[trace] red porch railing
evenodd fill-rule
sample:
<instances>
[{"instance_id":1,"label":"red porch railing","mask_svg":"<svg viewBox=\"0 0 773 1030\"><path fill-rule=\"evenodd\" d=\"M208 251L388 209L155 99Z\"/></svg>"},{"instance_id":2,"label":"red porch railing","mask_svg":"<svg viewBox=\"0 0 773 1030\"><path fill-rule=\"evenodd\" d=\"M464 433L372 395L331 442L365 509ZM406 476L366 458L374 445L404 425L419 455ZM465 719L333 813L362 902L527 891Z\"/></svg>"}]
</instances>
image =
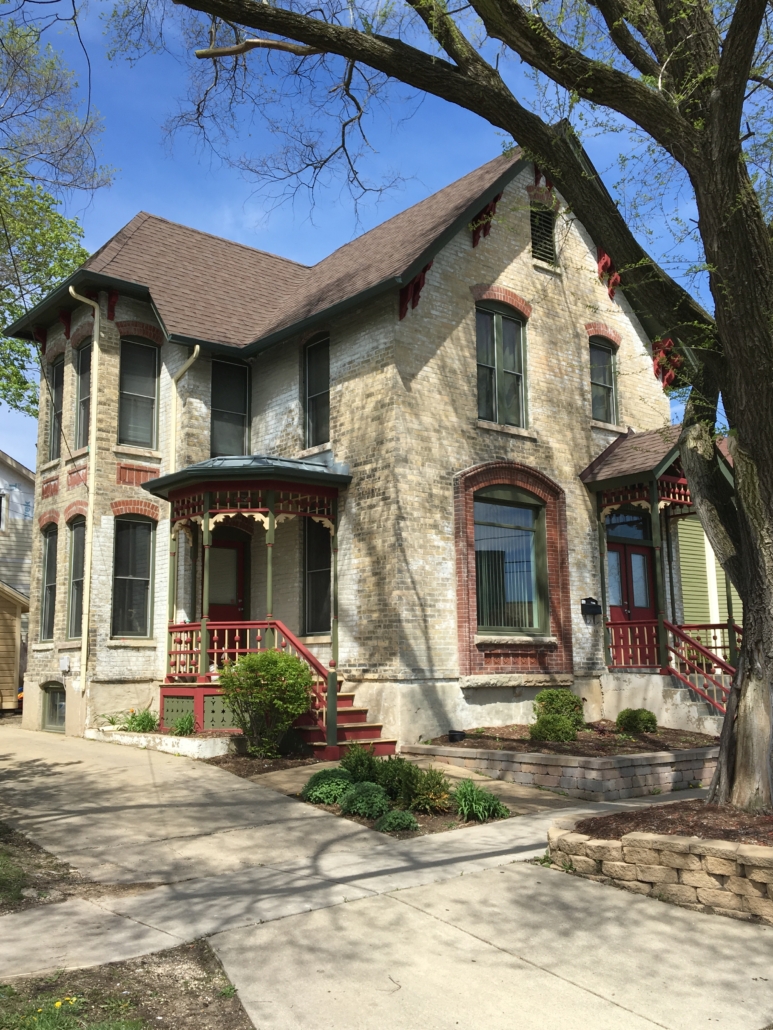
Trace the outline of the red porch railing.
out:
<instances>
[{"instance_id":1,"label":"red porch railing","mask_svg":"<svg viewBox=\"0 0 773 1030\"><path fill-rule=\"evenodd\" d=\"M630 621L606 624L610 635L611 668L659 668L658 658L657 621Z\"/></svg>"},{"instance_id":2,"label":"red porch railing","mask_svg":"<svg viewBox=\"0 0 773 1030\"><path fill-rule=\"evenodd\" d=\"M699 640L685 632L687 627L680 628L666 621L664 625L668 633L669 671L692 690L702 697L717 711L724 715L726 701L736 669L717 654L705 647ZM704 627L704 629L713 629L716 627Z\"/></svg>"},{"instance_id":3,"label":"red porch railing","mask_svg":"<svg viewBox=\"0 0 773 1030\"><path fill-rule=\"evenodd\" d=\"M742 634L742 627L734 623L733 628L734 641L731 637L727 622L719 624L683 624L679 628L695 641L730 665L734 665L734 658L740 649Z\"/></svg>"}]
</instances>

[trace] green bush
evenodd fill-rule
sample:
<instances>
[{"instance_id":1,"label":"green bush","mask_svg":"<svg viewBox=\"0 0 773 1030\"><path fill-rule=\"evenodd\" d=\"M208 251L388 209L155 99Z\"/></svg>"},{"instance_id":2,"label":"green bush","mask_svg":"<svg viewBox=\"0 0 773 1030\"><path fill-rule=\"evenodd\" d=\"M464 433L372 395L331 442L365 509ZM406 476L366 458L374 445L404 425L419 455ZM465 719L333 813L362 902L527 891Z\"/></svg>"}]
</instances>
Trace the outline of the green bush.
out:
<instances>
[{"instance_id":1,"label":"green bush","mask_svg":"<svg viewBox=\"0 0 773 1030\"><path fill-rule=\"evenodd\" d=\"M262 757L275 757L278 753L280 741L295 720L310 709L312 677L308 666L294 655L274 650L266 650L244 655L234 663L225 664L220 674L219 685L223 692L223 699L246 738L248 753Z\"/></svg>"},{"instance_id":2,"label":"green bush","mask_svg":"<svg viewBox=\"0 0 773 1030\"><path fill-rule=\"evenodd\" d=\"M644 733L657 731L657 722L654 713L645 708L635 709L630 709L621 710L618 716L616 722L617 729L621 732L628 733Z\"/></svg>"},{"instance_id":3,"label":"green bush","mask_svg":"<svg viewBox=\"0 0 773 1030\"><path fill-rule=\"evenodd\" d=\"M431 767L425 770L419 770L419 775L416 782L410 807L415 810L428 813L449 811L451 804L451 784L445 775L439 770Z\"/></svg>"},{"instance_id":4,"label":"green bush","mask_svg":"<svg viewBox=\"0 0 773 1030\"><path fill-rule=\"evenodd\" d=\"M343 815L357 815L367 819L377 820L388 812L390 807L388 798L383 788L376 783L364 781L360 781L353 784L341 798L339 802Z\"/></svg>"},{"instance_id":5,"label":"green bush","mask_svg":"<svg viewBox=\"0 0 773 1030\"><path fill-rule=\"evenodd\" d=\"M193 712L187 712L179 717L173 724L172 731L176 736L187 736L192 735L195 731L195 717Z\"/></svg>"},{"instance_id":6,"label":"green bush","mask_svg":"<svg viewBox=\"0 0 773 1030\"><path fill-rule=\"evenodd\" d=\"M371 747L367 747L358 743L353 743L346 748L344 756L339 764L351 774L353 782L378 782L379 766L380 764L376 758Z\"/></svg>"},{"instance_id":7,"label":"green bush","mask_svg":"<svg viewBox=\"0 0 773 1030\"><path fill-rule=\"evenodd\" d=\"M126 731L133 732L153 732L157 730L158 726L158 716L148 708L137 711L131 710L121 728Z\"/></svg>"},{"instance_id":8,"label":"green bush","mask_svg":"<svg viewBox=\"0 0 773 1030\"><path fill-rule=\"evenodd\" d=\"M402 810L392 810L380 818L375 824L374 829L380 832L388 833L414 831L419 830L419 825L412 813Z\"/></svg>"},{"instance_id":9,"label":"green bush","mask_svg":"<svg viewBox=\"0 0 773 1030\"><path fill-rule=\"evenodd\" d=\"M452 795L458 812L464 821L496 819L505 818L510 815L510 810L492 793L480 787L470 779L464 779L458 786Z\"/></svg>"},{"instance_id":10,"label":"green bush","mask_svg":"<svg viewBox=\"0 0 773 1030\"><path fill-rule=\"evenodd\" d=\"M545 689L536 695L534 702L535 712L538 720L545 715L563 716L569 719L577 730L582 729L585 724L582 699L567 689Z\"/></svg>"},{"instance_id":11,"label":"green bush","mask_svg":"<svg viewBox=\"0 0 773 1030\"><path fill-rule=\"evenodd\" d=\"M529 726L529 735L532 740L543 741L572 741L576 739L576 728L571 719L564 715L547 714L539 717L535 723Z\"/></svg>"},{"instance_id":12,"label":"green bush","mask_svg":"<svg viewBox=\"0 0 773 1030\"><path fill-rule=\"evenodd\" d=\"M391 801L401 809L411 809L420 776L420 769L413 763L397 755L386 759L377 761L374 781L383 787Z\"/></svg>"},{"instance_id":13,"label":"green bush","mask_svg":"<svg viewBox=\"0 0 773 1030\"><path fill-rule=\"evenodd\" d=\"M301 791L301 797L308 802L315 804L337 804L341 798L352 786L352 778L347 770L339 768L321 770L311 776Z\"/></svg>"}]
</instances>

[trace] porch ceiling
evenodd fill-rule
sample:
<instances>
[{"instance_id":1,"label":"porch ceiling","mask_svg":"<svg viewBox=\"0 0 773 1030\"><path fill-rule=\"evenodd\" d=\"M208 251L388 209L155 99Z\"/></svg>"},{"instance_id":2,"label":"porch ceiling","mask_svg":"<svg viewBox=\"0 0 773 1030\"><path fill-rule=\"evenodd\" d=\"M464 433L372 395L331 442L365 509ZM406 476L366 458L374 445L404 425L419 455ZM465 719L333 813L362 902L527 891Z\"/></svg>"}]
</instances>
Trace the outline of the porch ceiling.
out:
<instances>
[{"instance_id":1,"label":"porch ceiling","mask_svg":"<svg viewBox=\"0 0 773 1030\"><path fill-rule=\"evenodd\" d=\"M326 464L307 459L290 459L281 457L256 455L213 458L187 467L174 473L151 480L143 484L143 488L155 496L168 500L175 491L205 484L232 483L237 481L258 482L267 480L285 482L289 484L323 486L336 488L348 485L352 479L347 465L333 462Z\"/></svg>"}]
</instances>

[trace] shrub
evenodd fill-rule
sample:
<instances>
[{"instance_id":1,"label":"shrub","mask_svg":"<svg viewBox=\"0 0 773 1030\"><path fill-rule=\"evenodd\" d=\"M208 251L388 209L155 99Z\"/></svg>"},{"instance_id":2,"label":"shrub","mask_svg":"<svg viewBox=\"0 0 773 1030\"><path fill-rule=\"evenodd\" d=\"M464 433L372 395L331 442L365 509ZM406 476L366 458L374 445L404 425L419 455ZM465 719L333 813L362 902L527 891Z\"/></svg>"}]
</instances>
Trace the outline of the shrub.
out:
<instances>
[{"instance_id":1,"label":"shrub","mask_svg":"<svg viewBox=\"0 0 773 1030\"><path fill-rule=\"evenodd\" d=\"M618 730L625 733L636 733L657 732L657 722L654 713L644 708L639 709L625 709L621 711L617 717L616 724Z\"/></svg>"},{"instance_id":2,"label":"shrub","mask_svg":"<svg viewBox=\"0 0 773 1030\"><path fill-rule=\"evenodd\" d=\"M548 715L564 716L570 720L576 729L582 729L585 724L582 699L567 689L546 689L539 692L534 701L534 705L538 721L542 717Z\"/></svg>"},{"instance_id":3,"label":"shrub","mask_svg":"<svg viewBox=\"0 0 773 1030\"><path fill-rule=\"evenodd\" d=\"M154 732L158 727L158 716L148 708L137 711L131 710L121 728L126 731L133 732Z\"/></svg>"},{"instance_id":4,"label":"shrub","mask_svg":"<svg viewBox=\"0 0 773 1030\"><path fill-rule=\"evenodd\" d=\"M481 821L504 818L510 815L510 810L492 793L480 787L470 779L465 779L458 786L452 795L458 812L464 821L476 820Z\"/></svg>"},{"instance_id":5,"label":"shrub","mask_svg":"<svg viewBox=\"0 0 773 1030\"><path fill-rule=\"evenodd\" d=\"M389 800L383 788L376 783L364 781L360 781L353 784L341 798L339 802L343 814L350 815L357 815L367 819L377 820L389 811Z\"/></svg>"},{"instance_id":6,"label":"shrub","mask_svg":"<svg viewBox=\"0 0 773 1030\"><path fill-rule=\"evenodd\" d=\"M529 726L529 735L532 740L543 741L572 741L576 739L576 728L574 723L565 715L546 714L539 717L535 723Z\"/></svg>"},{"instance_id":7,"label":"shrub","mask_svg":"<svg viewBox=\"0 0 773 1030\"><path fill-rule=\"evenodd\" d=\"M187 736L192 735L195 731L195 717L193 712L187 712L179 717L173 724L172 731L175 735L182 736Z\"/></svg>"},{"instance_id":8,"label":"shrub","mask_svg":"<svg viewBox=\"0 0 773 1030\"><path fill-rule=\"evenodd\" d=\"M392 810L380 818L375 824L374 829L381 832L388 833L414 831L419 829L419 825L412 813L402 810Z\"/></svg>"},{"instance_id":9,"label":"shrub","mask_svg":"<svg viewBox=\"0 0 773 1030\"><path fill-rule=\"evenodd\" d=\"M339 764L351 774L353 782L378 782L379 768L380 763L376 758L371 747L367 747L358 743L353 743L347 747L344 756Z\"/></svg>"},{"instance_id":10,"label":"shrub","mask_svg":"<svg viewBox=\"0 0 773 1030\"><path fill-rule=\"evenodd\" d=\"M415 764L398 756L377 761L374 781L383 787L391 801L404 809L410 809L420 777L420 770Z\"/></svg>"},{"instance_id":11,"label":"shrub","mask_svg":"<svg viewBox=\"0 0 773 1030\"><path fill-rule=\"evenodd\" d=\"M244 655L234 663L225 664L220 674L219 684L223 692L223 699L246 738L248 753L262 757L276 757L279 743L296 718L310 709L312 676L307 665L294 655L274 650L266 650Z\"/></svg>"},{"instance_id":12,"label":"shrub","mask_svg":"<svg viewBox=\"0 0 773 1030\"><path fill-rule=\"evenodd\" d=\"M341 798L351 787L353 782L351 776L347 770L339 768L321 770L311 776L301 791L301 797L308 802L315 804L337 804Z\"/></svg>"},{"instance_id":13,"label":"shrub","mask_svg":"<svg viewBox=\"0 0 773 1030\"><path fill-rule=\"evenodd\" d=\"M414 810L428 813L448 811L451 806L451 784L445 775L439 770L431 767L425 770L420 770L414 790L411 805Z\"/></svg>"}]
</instances>

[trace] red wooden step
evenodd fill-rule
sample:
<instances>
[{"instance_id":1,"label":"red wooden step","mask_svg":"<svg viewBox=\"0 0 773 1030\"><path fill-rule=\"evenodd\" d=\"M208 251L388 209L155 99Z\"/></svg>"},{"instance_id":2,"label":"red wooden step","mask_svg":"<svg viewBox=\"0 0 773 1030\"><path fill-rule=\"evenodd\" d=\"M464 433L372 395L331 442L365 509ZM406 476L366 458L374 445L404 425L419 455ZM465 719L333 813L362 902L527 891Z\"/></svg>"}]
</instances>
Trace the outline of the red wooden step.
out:
<instances>
[{"instance_id":1,"label":"red wooden step","mask_svg":"<svg viewBox=\"0 0 773 1030\"><path fill-rule=\"evenodd\" d=\"M339 742L367 739L380 738L381 724L359 723L346 723L337 725L337 734ZM315 726L299 726L298 730L308 743L324 741L326 737L326 727L322 724Z\"/></svg>"},{"instance_id":2,"label":"red wooden step","mask_svg":"<svg viewBox=\"0 0 773 1030\"><path fill-rule=\"evenodd\" d=\"M314 757L327 761L335 761L340 759L347 748L353 741L342 742L337 745L329 746L324 742L315 742L311 743L314 753ZM379 757L386 757L395 754L397 739L375 738L371 740L360 740L355 742L363 745L372 747L373 753Z\"/></svg>"}]
</instances>

